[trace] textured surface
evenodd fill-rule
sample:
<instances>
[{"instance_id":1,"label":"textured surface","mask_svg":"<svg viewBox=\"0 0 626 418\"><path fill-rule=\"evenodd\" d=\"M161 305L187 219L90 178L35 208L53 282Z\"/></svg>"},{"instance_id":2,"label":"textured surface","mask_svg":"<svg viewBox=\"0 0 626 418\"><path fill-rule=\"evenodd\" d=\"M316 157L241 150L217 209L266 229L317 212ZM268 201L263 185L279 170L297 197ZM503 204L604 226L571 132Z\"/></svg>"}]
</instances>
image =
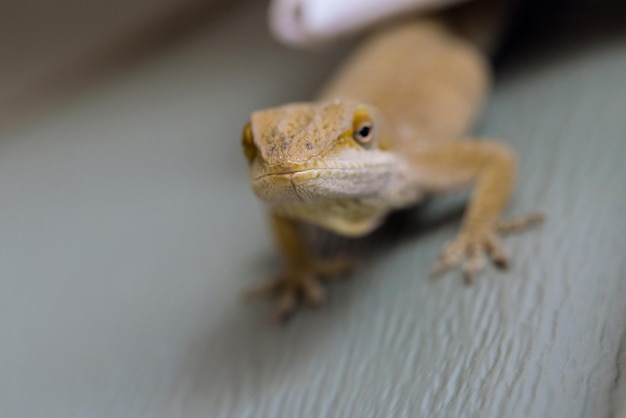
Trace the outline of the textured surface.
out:
<instances>
[{"instance_id":1,"label":"textured surface","mask_svg":"<svg viewBox=\"0 0 626 418\"><path fill-rule=\"evenodd\" d=\"M492 271L468 289L457 276L431 282L426 276L440 246L459 227L453 222L407 240L351 280L331 286L329 307L319 312L305 312L283 329L268 324L269 304L244 304L237 301L241 288L275 271L274 251L263 215L248 189L239 143L240 126L252 109L311 96L338 56L294 54L272 45L264 30L262 4L250 8L228 16L191 42L75 99L46 119L0 140L0 357L0 417L321 417L608 416L623 414L626 313L626 164L626 83L626 39L617 37L583 48L525 56L502 74L480 131L506 139L521 154L521 183L509 213L518 214L534 208L545 210L550 221L543 229L508 242L516 255L513 271L503 274Z\"/></svg>"}]
</instances>

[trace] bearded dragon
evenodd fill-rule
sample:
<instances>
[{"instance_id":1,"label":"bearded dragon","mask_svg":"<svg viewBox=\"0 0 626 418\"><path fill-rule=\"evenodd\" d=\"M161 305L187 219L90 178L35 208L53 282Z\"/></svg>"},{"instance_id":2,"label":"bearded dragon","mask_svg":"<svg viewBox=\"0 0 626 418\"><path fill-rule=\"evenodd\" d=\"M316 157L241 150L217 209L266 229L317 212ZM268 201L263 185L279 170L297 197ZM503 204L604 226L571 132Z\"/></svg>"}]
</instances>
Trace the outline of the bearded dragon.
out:
<instances>
[{"instance_id":1,"label":"bearded dragon","mask_svg":"<svg viewBox=\"0 0 626 418\"><path fill-rule=\"evenodd\" d=\"M313 224L342 236L359 237L370 233L381 225L390 212L414 205L431 195L473 185L473 193L458 236L445 246L433 270L436 275L461 264L466 281L471 283L489 259L499 267L509 266L509 256L498 236L502 234L522 230L540 221L542 215L535 214L512 221L502 221L501 216L514 187L517 160L510 148L502 143L483 139L469 140L467 134L485 99L491 77L487 62L479 49L437 20L420 20L393 27L375 34L360 47L313 102L293 103L254 112L243 130L242 141L244 153L249 163L249 178L254 193L268 207L273 230L287 267L280 276L259 286L255 292L272 293L278 296L278 318L288 317L301 300L319 306L326 298L320 279L342 272L347 264L339 260L318 260L312 254L302 233L302 224Z\"/></svg>"}]
</instances>

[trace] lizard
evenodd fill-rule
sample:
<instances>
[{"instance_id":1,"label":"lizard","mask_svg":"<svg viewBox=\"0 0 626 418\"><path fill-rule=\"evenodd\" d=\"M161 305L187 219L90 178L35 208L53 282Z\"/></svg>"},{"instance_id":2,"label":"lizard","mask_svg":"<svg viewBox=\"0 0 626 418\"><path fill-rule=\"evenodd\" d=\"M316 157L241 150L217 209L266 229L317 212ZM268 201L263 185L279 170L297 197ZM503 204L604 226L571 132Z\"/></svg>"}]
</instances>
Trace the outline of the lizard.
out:
<instances>
[{"instance_id":1,"label":"lizard","mask_svg":"<svg viewBox=\"0 0 626 418\"><path fill-rule=\"evenodd\" d=\"M459 234L444 246L432 271L435 276L460 265L466 281L471 284L490 259L497 267L508 268L510 256L500 239L500 235L524 230L542 221L542 215L537 213L507 221L501 217L514 188L516 173L516 155L505 143L485 138L472 138L468 133L486 99L491 77L488 61L477 46L451 29L443 20L421 19L395 25L375 33L359 47L323 89L315 101L291 103L253 112L243 129L242 144L248 163L251 188L268 209L272 229L286 265L282 274L257 286L251 293L275 294L278 299L276 315L280 319L286 319L302 301L313 306L324 304L326 294L321 279L344 272L350 264L341 259L319 260L312 254L302 230L303 224L312 224L344 237L359 237L369 234L380 226L391 211L413 206L428 197L464 187L474 187Z\"/></svg>"}]
</instances>

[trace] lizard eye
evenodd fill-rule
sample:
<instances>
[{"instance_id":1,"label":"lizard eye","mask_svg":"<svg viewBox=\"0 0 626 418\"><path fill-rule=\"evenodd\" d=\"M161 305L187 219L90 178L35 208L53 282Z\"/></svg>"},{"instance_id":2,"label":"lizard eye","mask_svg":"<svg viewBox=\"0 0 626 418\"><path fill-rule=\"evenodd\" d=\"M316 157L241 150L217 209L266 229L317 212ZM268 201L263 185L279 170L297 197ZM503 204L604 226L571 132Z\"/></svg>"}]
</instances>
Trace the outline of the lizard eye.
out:
<instances>
[{"instance_id":1,"label":"lizard eye","mask_svg":"<svg viewBox=\"0 0 626 418\"><path fill-rule=\"evenodd\" d=\"M373 136L373 127L372 123L368 121L369 122L364 122L358 125L354 131L353 138L362 145L366 145L372 142Z\"/></svg>"},{"instance_id":2,"label":"lizard eye","mask_svg":"<svg viewBox=\"0 0 626 418\"><path fill-rule=\"evenodd\" d=\"M252 131L249 121L244 127L242 135L242 142L243 150L244 154L250 163L253 161L257 154L257 148L254 143Z\"/></svg>"},{"instance_id":3,"label":"lizard eye","mask_svg":"<svg viewBox=\"0 0 626 418\"><path fill-rule=\"evenodd\" d=\"M359 107L355 113L353 120L353 124L352 135L355 141L361 145L367 147L371 146L374 138L374 128L373 124L372 119L365 107Z\"/></svg>"}]
</instances>

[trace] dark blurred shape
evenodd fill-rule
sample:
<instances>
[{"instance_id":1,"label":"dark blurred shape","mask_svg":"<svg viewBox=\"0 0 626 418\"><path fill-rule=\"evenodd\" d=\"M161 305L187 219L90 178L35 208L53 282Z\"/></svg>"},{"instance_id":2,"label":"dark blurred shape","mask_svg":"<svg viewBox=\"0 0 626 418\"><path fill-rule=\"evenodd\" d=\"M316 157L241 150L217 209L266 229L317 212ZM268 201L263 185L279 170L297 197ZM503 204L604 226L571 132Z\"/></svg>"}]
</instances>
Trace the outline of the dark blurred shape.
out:
<instances>
[{"instance_id":1,"label":"dark blurred shape","mask_svg":"<svg viewBox=\"0 0 626 418\"><path fill-rule=\"evenodd\" d=\"M506 62L509 57L521 49L533 48L539 44L555 44L573 35L582 33L591 37L610 36L626 27L624 23L624 16L626 12L626 3L619 0L514 0L513 13L496 59L497 64Z\"/></svg>"},{"instance_id":2,"label":"dark blurred shape","mask_svg":"<svg viewBox=\"0 0 626 418\"><path fill-rule=\"evenodd\" d=\"M203 24L214 14L219 4L232 4L234 1L211 0L59 0L52 2L37 0L0 0L0 127L11 124L32 111L34 106L41 106L41 102L61 91L75 87L89 77L124 61L141 56L147 51Z\"/></svg>"}]
</instances>

